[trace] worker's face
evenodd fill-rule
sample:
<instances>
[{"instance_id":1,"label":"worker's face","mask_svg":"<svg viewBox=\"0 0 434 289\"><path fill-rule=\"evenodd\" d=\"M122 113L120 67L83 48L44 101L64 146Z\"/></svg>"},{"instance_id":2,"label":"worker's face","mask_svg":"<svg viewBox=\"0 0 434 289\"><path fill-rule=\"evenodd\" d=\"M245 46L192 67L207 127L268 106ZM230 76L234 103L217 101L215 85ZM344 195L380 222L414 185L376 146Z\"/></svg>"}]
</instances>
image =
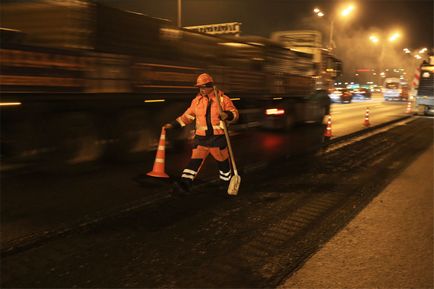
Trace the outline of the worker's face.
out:
<instances>
[{"instance_id":1,"label":"worker's face","mask_svg":"<svg viewBox=\"0 0 434 289\"><path fill-rule=\"evenodd\" d=\"M199 86L200 94L204 96L209 95L213 90L213 88L212 83L207 83L209 84L204 84L206 85Z\"/></svg>"}]
</instances>

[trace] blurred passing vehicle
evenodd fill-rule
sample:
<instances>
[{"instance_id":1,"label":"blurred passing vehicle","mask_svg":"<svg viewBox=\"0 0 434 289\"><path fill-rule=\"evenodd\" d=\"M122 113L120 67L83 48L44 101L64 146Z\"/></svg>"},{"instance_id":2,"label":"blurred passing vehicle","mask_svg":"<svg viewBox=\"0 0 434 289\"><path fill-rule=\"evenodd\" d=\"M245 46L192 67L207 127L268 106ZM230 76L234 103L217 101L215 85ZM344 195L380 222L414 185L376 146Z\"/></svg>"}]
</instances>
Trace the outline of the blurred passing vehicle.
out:
<instances>
[{"instance_id":1,"label":"blurred passing vehicle","mask_svg":"<svg viewBox=\"0 0 434 289\"><path fill-rule=\"evenodd\" d=\"M360 88L354 88L356 89L352 90L353 98L356 99L371 99L371 90L367 88L363 87L358 87Z\"/></svg>"},{"instance_id":2,"label":"blurred passing vehicle","mask_svg":"<svg viewBox=\"0 0 434 289\"><path fill-rule=\"evenodd\" d=\"M353 95L350 89L344 88L334 88L329 95L330 98L332 102L337 103L343 103L348 102L346 103L351 103L353 98Z\"/></svg>"},{"instance_id":3,"label":"blurred passing vehicle","mask_svg":"<svg viewBox=\"0 0 434 289\"><path fill-rule=\"evenodd\" d=\"M407 101L409 96L409 91L408 86L404 83L398 78L386 78L384 82L383 88L383 92L384 100L387 101Z\"/></svg>"},{"instance_id":4,"label":"blurred passing vehicle","mask_svg":"<svg viewBox=\"0 0 434 289\"><path fill-rule=\"evenodd\" d=\"M239 123L231 127L232 130L254 129L258 127L287 129L296 124L311 123L322 124L323 117L330 111L330 101L324 88L316 87L316 83L330 83L339 73L339 62L327 50L315 49L324 56L323 61L326 65L319 65L314 53L292 50L280 42L264 38L220 37L180 28L168 21L105 6L97 1L75 0L53 1L49 0L33 1L22 0L0 4L1 24L6 27L0 30L0 88L2 93L1 106L1 150L2 162L7 161L20 163L59 166L91 163L101 159L136 160L157 148L161 125L181 114L198 92L194 86L196 77L204 71L211 74L222 91L233 99L240 113ZM186 142L195 126L190 126L176 135L170 136L171 144Z\"/></svg>"},{"instance_id":5,"label":"blurred passing vehicle","mask_svg":"<svg viewBox=\"0 0 434 289\"><path fill-rule=\"evenodd\" d=\"M371 90L372 93L381 93L382 91L382 87L380 86L374 86Z\"/></svg>"}]
</instances>

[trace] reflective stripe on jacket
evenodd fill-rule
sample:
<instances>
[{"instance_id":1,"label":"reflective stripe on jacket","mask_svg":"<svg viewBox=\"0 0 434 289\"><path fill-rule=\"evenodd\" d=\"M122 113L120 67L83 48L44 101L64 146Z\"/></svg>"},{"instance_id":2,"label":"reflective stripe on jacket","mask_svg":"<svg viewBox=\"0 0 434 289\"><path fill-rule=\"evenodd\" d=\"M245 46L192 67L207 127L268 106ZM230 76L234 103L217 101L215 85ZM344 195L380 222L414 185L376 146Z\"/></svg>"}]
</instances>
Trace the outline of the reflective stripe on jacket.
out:
<instances>
[{"instance_id":1,"label":"reflective stripe on jacket","mask_svg":"<svg viewBox=\"0 0 434 289\"><path fill-rule=\"evenodd\" d=\"M178 123L182 126L188 125L189 124L196 120L196 135L205 136L208 129L206 119L206 114L208 103L211 100L211 107L210 109L211 117L210 117L214 135L220 135L224 134L223 126L219 117L219 111L218 104L213 92L206 97L199 94L192 101L190 106L181 116L176 119ZM229 111L233 114L233 119L229 121L229 123L237 121L239 117L238 111L233 104L229 97L225 95L222 91L219 91L221 105L223 111Z\"/></svg>"}]
</instances>

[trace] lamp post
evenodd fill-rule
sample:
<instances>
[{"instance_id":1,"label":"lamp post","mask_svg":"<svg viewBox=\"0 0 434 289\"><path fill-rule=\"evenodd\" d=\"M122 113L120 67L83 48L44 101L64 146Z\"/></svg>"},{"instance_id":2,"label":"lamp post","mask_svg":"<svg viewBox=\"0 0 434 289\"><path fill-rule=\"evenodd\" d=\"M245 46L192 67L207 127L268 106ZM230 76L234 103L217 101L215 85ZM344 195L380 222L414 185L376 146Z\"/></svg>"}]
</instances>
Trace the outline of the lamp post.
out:
<instances>
[{"instance_id":1,"label":"lamp post","mask_svg":"<svg viewBox=\"0 0 434 289\"><path fill-rule=\"evenodd\" d=\"M330 27L329 32L330 30L329 37L329 46L328 48L331 52L333 48L333 41L334 19L332 18L330 22Z\"/></svg>"},{"instance_id":2,"label":"lamp post","mask_svg":"<svg viewBox=\"0 0 434 289\"><path fill-rule=\"evenodd\" d=\"M328 48L331 52L333 50L333 46L336 47L333 40L334 28L335 19L336 15L332 15L330 18L329 37ZM350 4L340 11L340 16L345 18L346 17L352 13L352 12L355 8L355 6L351 4ZM316 8L312 11L319 17L324 17L325 13L320 9Z\"/></svg>"},{"instance_id":3,"label":"lamp post","mask_svg":"<svg viewBox=\"0 0 434 289\"><path fill-rule=\"evenodd\" d=\"M183 0L177 0L177 23L178 27L181 27L182 23L181 21L182 11L182 3L181 1Z\"/></svg>"},{"instance_id":4,"label":"lamp post","mask_svg":"<svg viewBox=\"0 0 434 289\"><path fill-rule=\"evenodd\" d=\"M387 44L392 44L396 42L401 38L401 34L398 32L392 32L394 33L390 34L387 40L383 40L380 36L374 34L370 35L369 40L375 45L381 44L380 53L378 64L378 69L380 73L377 75L380 75L379 80L380 82L381 78L381 77L385 77L385 75L383 71L384 69L384 58Z\"/></svg>"}]
</instances>

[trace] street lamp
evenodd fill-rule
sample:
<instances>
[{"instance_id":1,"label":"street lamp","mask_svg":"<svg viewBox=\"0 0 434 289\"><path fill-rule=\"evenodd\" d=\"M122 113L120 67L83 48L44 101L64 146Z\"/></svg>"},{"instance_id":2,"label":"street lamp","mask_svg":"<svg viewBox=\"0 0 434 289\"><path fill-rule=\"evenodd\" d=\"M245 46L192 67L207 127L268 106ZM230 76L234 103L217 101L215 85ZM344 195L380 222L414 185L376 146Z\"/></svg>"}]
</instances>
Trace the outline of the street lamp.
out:
<instances>
[{"instance_id":1,"label":"street lamp","mask_svg":"<svg viewBox=\"0 0 434 289\"><path fill-rule=\"evenodd\" d=\"M396 40L400 38L400 33L398 32L394 32L394 33L390 35L388 39L390 41L388 42L393 42L398 41Z\"/></svg>"},{"instance_id":2,"label":"street lamp","mask_svg":"<svg viewBox=\"0 0 434 289\"><path fill-rule=\"evenodd\" d=\"M182 23L181 21L182 9L182 5L181 1L183 0L177 0L177 23L178 27L181 27Z\"/></svg>"},{"instance_id":3,"label":"street lamp","mask_svg":"<svg viewBox=\"0 0 434 289\"><path fill-rule=\"evenodd\" d=\"M345 17L349 15L355 8L354 5L351 4L349 5L344 9L341 12L341 16Z\"/></svg>"},{"instance_id":4,"label":"street lamp","mask_svg":"<svg viewBox=\"0 0 434 289\"><path fill-rule=\"evenodd\" d=\"M371 42L374 42L372 43L376 44L380 41L379 40L378 36L374 35L371 35L369 38Z\"/></svg>"},{"instance_id":5,"label":"street lamp","mask_svg":"<svg viewBox=\"0 0 434 289\"><path fill-rule=\"evenodd\" d=\"M384 60L386 45L388 43L394 43L398 41L401 37L401 33L396 31L392 33L391 33L387 39L387 41L383 40L380 36L373 34L369 36L369 40L374 44L376 45L380 43L381 43L381 50L379 58L379 67L380 75L384 77L383 67L384 65ZM403 52L408 53L410 53L409 49L405 48L404 48Z\"/></svg>"},{"instance_id":6,"label":"street lamp","mask_svg":"<svg viewBox=\"0 0 434 289\"><path fill-rule=\"evenodd\" d=\"M329 38L329 40L328 49L331 51L335 45L332 43L334 43L333 39L334 27L335 17L333 14L330 18ZM355 7L353 4L350 4L345 7L345 8L341 10L340 16L342 17L346 17L351 14ZM321 17L325 16L325 14L321 9L317 8L316 7L313 11L316 16Z\"/></svg>"}]
</instances>

